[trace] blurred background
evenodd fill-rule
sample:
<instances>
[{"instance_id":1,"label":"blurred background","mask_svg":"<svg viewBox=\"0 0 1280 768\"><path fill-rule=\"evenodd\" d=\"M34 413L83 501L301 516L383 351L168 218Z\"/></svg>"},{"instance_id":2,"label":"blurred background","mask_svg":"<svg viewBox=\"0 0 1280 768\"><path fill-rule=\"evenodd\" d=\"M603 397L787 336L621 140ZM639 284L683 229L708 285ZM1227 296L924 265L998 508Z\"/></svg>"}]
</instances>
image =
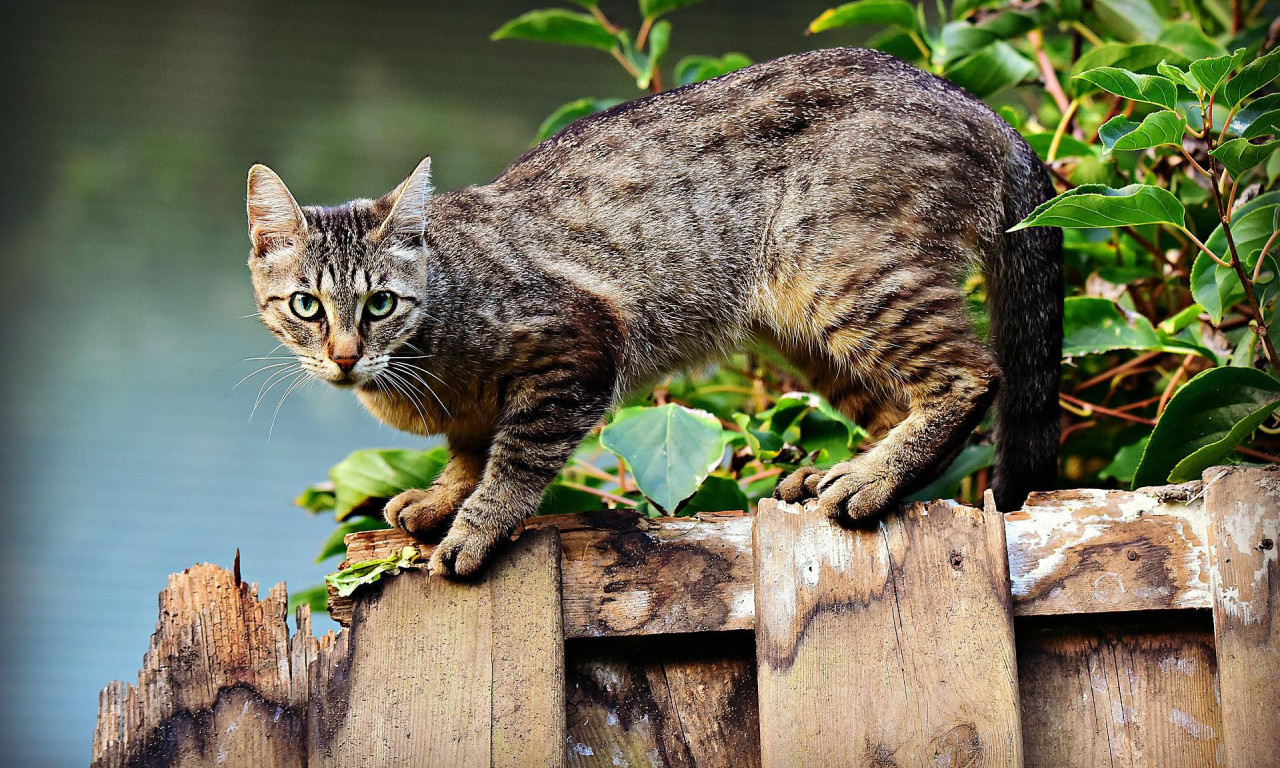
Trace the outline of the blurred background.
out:
<instances>
[{"instance_id":1,"label":"blurred background","mask_svg":"<svg viewBox=\"0 0 1280 768\"><path fill-rule=\"evenodd\" d=\"M319 582L327 566L312 561L333 523L292 506L297 493L355 448L425 445L377 424L345 393L309 385L292 394L270 428L281 387L271 392L249 420L261 376L234 387L276 343L256 321L248 276L244 194L246 169L260 160L278 171L304 205L384 194L429 153L439 190L486 182L527 147L545 115L575 97L633 97L635 85L599 51L487 39L502 22L544 1L382 3L318 0L305 2L163 2L56 2L4 8L5 102L0 308L5 348L0 472L4 514L0 636L0 765L77 766L87 763L99 691L110 679L134 680L156 618L156 597L168 574L205 560L229 567L239 547L244 577L264 590L282 580L295 590ZM801 32L831 1L711 0L683 10L669 55L741 51L756 60L855 40L848 32L807 39ZM634 25L634 3L604 1L611 18Z\"/></svg>"}]
</instances>

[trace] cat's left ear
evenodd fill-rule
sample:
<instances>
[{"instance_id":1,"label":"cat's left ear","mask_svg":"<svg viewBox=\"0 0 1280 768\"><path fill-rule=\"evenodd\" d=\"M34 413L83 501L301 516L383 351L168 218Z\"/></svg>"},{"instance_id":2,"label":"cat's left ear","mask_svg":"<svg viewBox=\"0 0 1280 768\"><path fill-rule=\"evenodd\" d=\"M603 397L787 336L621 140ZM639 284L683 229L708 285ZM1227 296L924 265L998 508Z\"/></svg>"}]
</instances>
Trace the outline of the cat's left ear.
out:
<instances>
[{"instance_id":1,"label":"cat's left ear","mask_svg":"<svg viewBox=\"0 0 1280 768\"><path fill-rule=\"evenodd\" d=\"M398 236L415 241L422 237L426 227L427 209L433 190L430 173L431 167L431 157L426 157L418 165L411 175L383 199L391 201L391 210L375 234L375 239L379 241L391 236Z\"/></svg>"},{"instance_id":2,"label":"cat's left ear","mask_svg":"<svg viewBox=\"0 0 1280 768\"><path fill-rule=\"evenodd\" d=\"M279 176L265 165L257 164L250 169L248 180L247 207L249 230L255 256L263 256L275 249L286 248L303 239L306 232L306 221L301 209Z\"/></svg>"}]
</instances>

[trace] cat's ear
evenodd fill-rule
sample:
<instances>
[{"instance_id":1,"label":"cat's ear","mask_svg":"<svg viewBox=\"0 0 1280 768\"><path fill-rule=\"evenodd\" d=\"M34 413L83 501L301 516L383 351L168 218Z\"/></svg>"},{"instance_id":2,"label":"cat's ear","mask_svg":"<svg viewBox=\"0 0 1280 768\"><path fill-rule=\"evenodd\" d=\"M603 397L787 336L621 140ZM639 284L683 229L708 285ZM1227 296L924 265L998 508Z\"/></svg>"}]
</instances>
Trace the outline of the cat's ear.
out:
<instances>
[{"instance_id":1,"label":"cat's ear","mask_svg":"<svg viewBox=\"0 0 1280 768\"><path fill-rule=\"evenodd\" d=\"M423 236L426 225L427 209L433 190L430 173L431 167L431 157L426 157L418 165L411 175L383 199L391 202L391 210L375 234L375 239L380 241L390 236L399 236L415 241Z\"/></svg>"},{"instance_id":2,"label":"cat's ear","mask_svg":"<svg viewBox=\"0 0 1280 768\"><path fill-rule=\"evenodd\" d=\"M301 209L279 176L266 166L257 163L249 170L247 204L249 231L255 256L262 256L274 249L288 247L294 242L301 240L306 231L306 222Z\"/></svg>"}]
</instances>

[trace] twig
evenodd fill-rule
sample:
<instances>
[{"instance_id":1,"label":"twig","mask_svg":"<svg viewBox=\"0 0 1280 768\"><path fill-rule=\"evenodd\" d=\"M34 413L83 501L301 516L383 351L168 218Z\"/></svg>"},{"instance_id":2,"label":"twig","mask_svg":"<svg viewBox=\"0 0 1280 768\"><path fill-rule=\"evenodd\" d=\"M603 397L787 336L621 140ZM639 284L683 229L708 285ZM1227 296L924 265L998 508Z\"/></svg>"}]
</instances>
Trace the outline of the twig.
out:
<instances>
[{"instance_id":1,"label":"twig","mask_svg":"<svg viewBox=\"0 0 1280 768\"><path fill-rule=\"evenodd\" d=\"M1116 366L1105 371L1076 386L1073 391L1079 392L1100 383L1110 380L1122 372L1142 365L1160 357L1167 353L1161 352L1148 352Z\"/></svg>"},{"instance_id":2,"label":"twig","mask_svg":"<svg viewBox=\"0 0 1280 768\"><path fill-rule=\"evenodd\" d=\"M653 24L653 17L646 17L643 21L636 38L634 47L638 50L643 48Z\"/></svg>"},{"instance_id":3,"label":"twig","mask_svg":"<svg viewBox=\"0 0 1280 768\"><path fill-rule=\"evenodd\" d=\"M1027 38L1034 52L1046 89L1052 96L1060 111L1065 113L1069 108L1070 99L1065 94L1052 63L1044 50L1044 42L1043 35L1040 30L1033 30L1027 34ZM1054 155L1051 150L1050 159Z\"/></svg>"},{"instance_id":4,"label":"twig","mask_svg":"<svg viewBox=\"0 0 1280 768\"><path fill-rule=\"evenodd\" d=\"M562 480L561 484L566 487L581 491L624 506L634 507L638 506L638 502L618 495L582 484Z\"/></svg>"},{"instance_id":5,"label":"twig","mask_svg":"<svg viewBox=\"0 0 1280 768\"><path fill-rule=\"evenodd\" d=\"M1053 135L1049 148L1046 162L1053 163L1062 138L1065 133L1067 128L1079 105L1079 100L1072 100L1067 106Z\"/></svg>"},{"instance_id":6,"label":"twig","mask_svg":"<svg viewBox=\"0 0 1280 768\"><path fill-rule=\"evenodd\" d=\"M1063 401L1076 407L1067 409L1080 415L1089 416L1095 413L1149 426L1154 426L1157 420L1138 416L1097 405L1073 397L1064 393L1060 393L1060 406Z\"/></svg>"},{"instance_id":7,"label":"twig","mask_svg":"<svg viewBox=\"0 0 1280 768\"><path fill-rule=\"evenodd\" d=\"M738 479L738 484L744 488L754 482L774 476L782 474L784 470L779 467L774 467L750 476Z\"/></svg>"},{"instance_id":8,"label":"twig","mask_svg":"<svg viewBox=\"0 0 1280 768\"><path fill-rule=\"evenodd\" d=\"M1237 446L1234 450L1247 456L1272 463L1280 464L1280 457L1275 456L1242 446Z\"/></svg>"},{"instance_id":9,"label":"twig","mask_svg":"<svg viewBox=\"0 0 1280 768\"><path fill-rule=\"evenodd\" d=\"M1195 356L1194 354L1189 354L1184 357L1182 362L1171 378L1160 398L1157 410L1157 418L1161 415L1181 380L1186 373L1188 367Z\"/></svg>"}]
</instances>

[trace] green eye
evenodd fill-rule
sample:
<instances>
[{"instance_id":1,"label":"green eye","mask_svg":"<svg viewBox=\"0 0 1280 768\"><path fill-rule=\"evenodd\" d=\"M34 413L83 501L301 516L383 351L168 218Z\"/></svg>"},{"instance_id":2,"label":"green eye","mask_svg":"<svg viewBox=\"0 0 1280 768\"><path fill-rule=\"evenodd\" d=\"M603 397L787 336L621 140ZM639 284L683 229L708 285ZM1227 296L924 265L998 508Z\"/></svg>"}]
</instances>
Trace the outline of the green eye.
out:
<instances>
[{"instance_id":1,"label":"green eye","mask_svg":"<svg viewBox=\"0 0 1280 768\"><path fill-rule=\"evenodd\" d=\"M396 295L388 291L379 291L372 294L366 302L365 309L365 313L369 318L376 319L385 318L393 312L397 303Z\"/></svg>"},{"instance_id":2,"label":"green eye","mask_svg":"<svg viewBox=\"0 0 1280 768\"><path fill-rule=\"evenodd\" d=\"M306 320L315 320L322 312L321 302L313 295L301 292L297 292L292 295L289 304L292 311L300 318Z\"/></svg>"}]
</instances>

